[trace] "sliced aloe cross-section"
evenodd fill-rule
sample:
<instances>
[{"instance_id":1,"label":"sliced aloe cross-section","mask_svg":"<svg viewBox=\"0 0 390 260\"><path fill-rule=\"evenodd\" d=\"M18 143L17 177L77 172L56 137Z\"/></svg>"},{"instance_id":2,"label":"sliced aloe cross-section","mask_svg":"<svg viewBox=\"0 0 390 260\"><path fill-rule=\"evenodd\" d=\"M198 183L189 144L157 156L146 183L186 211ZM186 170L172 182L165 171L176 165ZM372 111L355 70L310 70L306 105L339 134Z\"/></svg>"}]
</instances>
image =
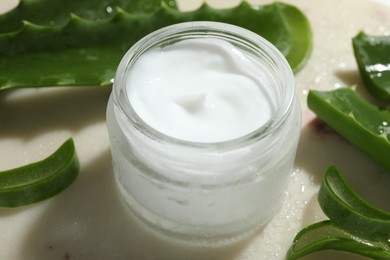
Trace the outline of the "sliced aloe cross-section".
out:
<instances>
[{"instance_id":1,"label":"sliced aloe cross-section","mask_svg":"<svg viewBox=\"0 0 390 260\"><path fill-rule=\"evenodd\" d=\"M304 256L318 251L327 250L334 250L345 251L375 259L390 259L390 213L381 210L371 205L362 198L357 195L350 187L345 179L340 172L335 166L331 166L325 172L318 197L319 204L329 219L306 227L297 234L288 252L287 257L290 260L298 259Z\"/></svg>"},{"instance_id":2,"label":"sliced aloe cross-section","mask_svg":"<svg viewBox=\"0 0 390 260\"><path fill-rule=\"evenodd\" d=\"M386 110L381 110L377 107L369 103L355 93L354 89L349 88L342 88L332 91L322 91L310 90L307 101L310 109L317 114L317 116L325 122L356 147L362 151L386 170L390 173L390 112Z\"/></svg>"},{"instance_id":3,"label":"sliced aloe cross-section","mask_svg":"<svg viewBox=\"0 0 390 260\"><path fill-rule=\"evenodd\" d=\"M390 100L390 36L371 36L362 32L353 38L353 46L361 77L368 90L376 97L383 100Z\"/></svg>"},{"instance_id":4,"label":"sliced aloe cross-section","mask_svg":"<svg viewBox=\"0 0 390 260\"><path fill-rule=\"evenodd\" d=\"M75 179L79 171L79 162L74 143L72 139L68 139L51 155L45 159L22 167L0 172L0 207L15 207L29 204L46 199L60 192L69 186Z\"/></svg>"}]
</instances>

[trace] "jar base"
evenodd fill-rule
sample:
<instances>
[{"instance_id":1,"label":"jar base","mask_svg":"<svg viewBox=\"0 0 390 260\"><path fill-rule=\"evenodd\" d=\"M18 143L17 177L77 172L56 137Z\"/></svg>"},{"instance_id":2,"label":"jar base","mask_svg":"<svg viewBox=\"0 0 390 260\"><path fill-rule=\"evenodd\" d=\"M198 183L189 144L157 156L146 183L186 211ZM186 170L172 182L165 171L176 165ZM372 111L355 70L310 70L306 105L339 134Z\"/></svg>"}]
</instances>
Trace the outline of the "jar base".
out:
<instances>
[{"instance_id":1,"label":"jar base","mask_svg":"<svg viewBox=\"0 0 390 260\"><path fill-rule=\"evenodd\" d=\"M241 243L249 239L262 230L272 218L273 214L264 223L257 225L252 223L249 226L247 221L242 221L238 223L234 223L216 226L197 226L174 222L160 217L152 213L141 205L130 195L126 191L119 181L118 183L119 192L122 198L122 202L127 210L127 213L140 225L145 228L146 231L159 239L172 241L194 247L207 247L214 248L232 245L232 244Z\"/></svg>"}]
</instances>

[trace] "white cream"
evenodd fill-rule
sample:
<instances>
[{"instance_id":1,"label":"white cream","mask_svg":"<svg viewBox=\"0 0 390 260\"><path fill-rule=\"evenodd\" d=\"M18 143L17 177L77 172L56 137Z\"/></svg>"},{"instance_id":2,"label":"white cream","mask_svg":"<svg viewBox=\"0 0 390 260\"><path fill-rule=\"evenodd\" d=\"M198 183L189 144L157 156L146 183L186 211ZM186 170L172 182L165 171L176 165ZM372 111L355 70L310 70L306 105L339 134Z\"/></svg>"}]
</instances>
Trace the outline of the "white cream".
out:
<instances>
[{"instance_id":1,"label":"white cream","mask_svg":"<svg viewBox=\"0 0 390 260\"><path fill-rule=\"evenodd\" d=\"M235 139L251 133L266 123L271 117L275 109L273 105L271 95L267 89L270 84L262 73L261 65L255 62L245 53L226 41L215 39L189 39L161 48L155 48L143 53L135 63L127 78L127 87L128 97L135 111L145 122L158 131L174 138L195 142L219 142Z\"/></svg>"}]
</instances>

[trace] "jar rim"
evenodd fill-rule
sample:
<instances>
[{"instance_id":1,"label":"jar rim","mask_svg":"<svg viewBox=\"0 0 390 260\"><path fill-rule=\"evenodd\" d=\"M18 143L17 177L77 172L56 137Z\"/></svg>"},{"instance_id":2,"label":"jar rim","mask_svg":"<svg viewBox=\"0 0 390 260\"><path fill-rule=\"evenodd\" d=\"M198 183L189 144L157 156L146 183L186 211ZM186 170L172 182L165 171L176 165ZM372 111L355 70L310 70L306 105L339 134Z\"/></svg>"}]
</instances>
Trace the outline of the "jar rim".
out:
<instances>
[{"instance_id":1,"label":"jar rim","mask_svg":"<svg viewBox=\"0 0 390 260\"><path fill-rule=\"evenodd\" d=\"M122 59L118 67L113 84L113 90L114 102L118 104L121 111L137 127L142 128L143 134L152 139L157 139L178 146L190 146L194 148L205 149L216 148L214 149L242 146L269 135L272 131L281 125L291 109L293 103L295 92L294 76L290 66L282 53L271 43L261 36L244 28L229 24L219 22L203 21L195 21L193 22L185 22L172 25L159 29L147 35L141 39L128 50ZM180 139L167 135L159 131L148 124L138 115L132 107L127 95L126 91L127 72L142 53L156 46L161 46L161 43L179 35L197 37L211 37L223 39L231 39L238 40L251 46L259 48L276 64L278 72L284 76L283 82L282 80L283 88L281 101L272 117L264 124L255 130L245 135L235 138L218 142L197 142Z\"/></svg>"}]
</instances>

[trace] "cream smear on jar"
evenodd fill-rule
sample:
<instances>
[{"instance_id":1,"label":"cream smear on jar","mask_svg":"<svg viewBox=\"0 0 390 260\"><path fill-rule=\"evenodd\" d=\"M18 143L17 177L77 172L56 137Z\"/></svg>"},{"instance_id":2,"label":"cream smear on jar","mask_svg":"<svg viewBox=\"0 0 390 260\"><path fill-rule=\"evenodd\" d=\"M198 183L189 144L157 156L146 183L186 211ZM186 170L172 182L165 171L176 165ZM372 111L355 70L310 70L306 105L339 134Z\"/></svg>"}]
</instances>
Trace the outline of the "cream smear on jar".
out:
<instances>
[{"instance_id":1,"label":"cream smear on jar","mask_svg":"<svg viewBox=\"0 0 390 260\"><path fill-rule=\"evenodd\" d=\"M150 126L163 134L179 139L194 142L220 142L230 140L247 135L264 125L271 117L275 110L269 90L269 81L265 75L258 75L264 70L259 63L256 63L245 53L226 41L215 39L198 38L186 40L164 47L150 49L138 58L128 76L127 81L127 91L129 100L137 114Z\"/></svg>"}]
</instances>

